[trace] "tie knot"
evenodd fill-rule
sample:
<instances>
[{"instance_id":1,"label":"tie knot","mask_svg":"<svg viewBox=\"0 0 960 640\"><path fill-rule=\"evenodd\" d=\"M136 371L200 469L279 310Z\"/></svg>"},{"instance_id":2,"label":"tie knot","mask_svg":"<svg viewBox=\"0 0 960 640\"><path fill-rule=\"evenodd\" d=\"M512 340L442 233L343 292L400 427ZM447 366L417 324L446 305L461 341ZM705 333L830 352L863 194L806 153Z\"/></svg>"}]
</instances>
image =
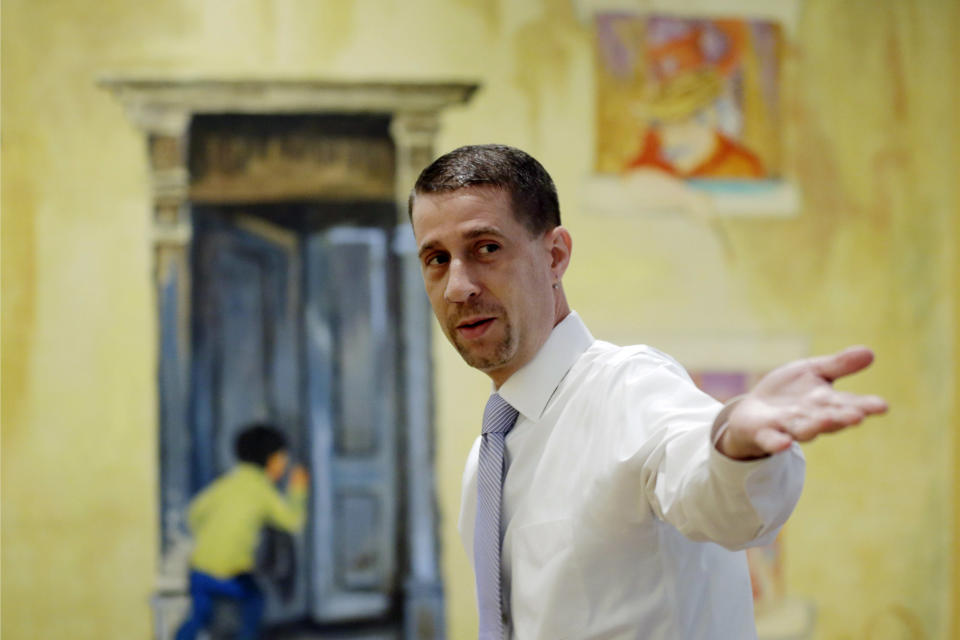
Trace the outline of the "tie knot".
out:
<instances>
[{"instance_id":1,"label":"tie knot","mask_svg":"<svg viewBox=\"0 0 960 640\"><path fill-rule=\"evenodd\" d=\"M482 430L482 434L495 433L500 433L505 434L512 428L518 415L518 411L514 408L504 399L499 394L494 393L489 398L484 411Z\"/></svg>"}]
</instances>

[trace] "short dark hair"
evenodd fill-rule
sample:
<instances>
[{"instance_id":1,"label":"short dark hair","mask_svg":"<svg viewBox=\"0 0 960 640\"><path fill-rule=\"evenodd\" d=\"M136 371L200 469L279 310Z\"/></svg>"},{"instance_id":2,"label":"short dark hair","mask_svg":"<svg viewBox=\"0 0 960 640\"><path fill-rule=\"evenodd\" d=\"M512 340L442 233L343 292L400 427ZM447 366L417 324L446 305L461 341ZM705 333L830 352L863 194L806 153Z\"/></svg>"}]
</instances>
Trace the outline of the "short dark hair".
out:
<instances>
[{"instance_id":1,"label":"short dark hair","mask_svg":"<svg viewBox=\"0 0 960 640\"><path fill-rule=\"evenodd\" d=\"M234 443L235 454L240 461L250 463L265 467L268 459L274 454L287 448L287 439L284 433L271 424L265 423L251 423L243 428L236 437Z\"/></svg>"},{"instance_id":2,"label":"short dark hair","mask_svg":"<svg viewBox=\"0 0 960 640\"><path fill-rule=\"evenodd\" d=\"M505 145L487 144L460 147L438 158L422 171L414 186L408 202L408 213L412 222L412 214L415 195L448 192L474 186L486 186L504 189L509 195L514 214L522 225L535 236L539 236L561 224L557 192L554 182L543 166L534 158L522 150Z\"/></svg>"}]
</instances>

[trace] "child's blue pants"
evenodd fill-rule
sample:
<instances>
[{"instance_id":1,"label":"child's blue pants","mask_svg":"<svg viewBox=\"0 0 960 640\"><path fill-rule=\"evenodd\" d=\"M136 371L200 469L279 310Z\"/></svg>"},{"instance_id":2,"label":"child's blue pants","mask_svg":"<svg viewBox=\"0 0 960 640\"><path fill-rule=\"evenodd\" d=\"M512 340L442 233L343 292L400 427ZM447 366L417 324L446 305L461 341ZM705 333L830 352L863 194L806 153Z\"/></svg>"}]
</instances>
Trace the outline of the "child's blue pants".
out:
<instances>
[{"instance_id":1,"label":"child's blue pants","mask_svg":"<svg viewBox=\"0 0 960 640\"><path fill-rule=\"evenodd\" d=\"M213 613L214 599L219 598L230 598L240 605L242 625L238 638L245 640L252 640L258 637L259 627L264 607L264 598L251 574L242 574L229 579L221 579L202 572L193 570L190 574L190 592L192 600L192 610L190 616L179 629L176 635L176 640L194 640L198 632L210 623Z\"/></svg>"}]
</instances>

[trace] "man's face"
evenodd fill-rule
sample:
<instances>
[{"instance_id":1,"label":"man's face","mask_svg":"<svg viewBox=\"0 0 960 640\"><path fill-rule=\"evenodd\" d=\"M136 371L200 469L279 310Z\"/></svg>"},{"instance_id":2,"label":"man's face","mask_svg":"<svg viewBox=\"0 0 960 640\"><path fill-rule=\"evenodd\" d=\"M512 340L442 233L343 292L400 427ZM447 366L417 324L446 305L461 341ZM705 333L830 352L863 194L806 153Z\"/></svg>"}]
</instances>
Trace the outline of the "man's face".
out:
<instances>
[{"instance_id":1,"label":"man's face","mask_svg":"<svg viewBox=\"0 0 960 640\"><path fill-rule=\"evenodd\" d=\"M514 216L508 194L502 188L470 187L451 192L417 195L413 203L412 219L425 286L435 314L446 335L468 364L487 373L498 386L533 357L546 340L556 322L557 301L553 284L562 272L552 251L553 237L560 227L535 238Z\"/></svg>"}]
</instances>

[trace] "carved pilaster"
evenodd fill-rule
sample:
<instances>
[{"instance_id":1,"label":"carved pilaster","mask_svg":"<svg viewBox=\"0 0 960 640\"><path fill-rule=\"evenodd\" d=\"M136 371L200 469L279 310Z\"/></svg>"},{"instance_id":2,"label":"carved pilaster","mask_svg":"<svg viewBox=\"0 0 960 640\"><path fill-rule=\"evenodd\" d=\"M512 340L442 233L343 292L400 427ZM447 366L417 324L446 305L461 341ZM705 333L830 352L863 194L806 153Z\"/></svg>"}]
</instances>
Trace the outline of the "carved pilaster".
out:
<instances>
[{"instance_id":1,"label":"carved pilaster","mask_svg":"<svg viewBox=\"0 0 960 640\"><path fill-rule=\"evenodd\" d=\"M406 489L407 532L410 572L405 582L404 638L408 640L437 640L444 638L443 591L439 569L438 512L432 474L424 474L420 470L433 467L433 399L430 391L433 387L430 362L422 357L405 357L403 377L404 414L407 420L406 431L407 466ZM439 126L436 112L403 112L395 115L390 126L396 149L396 196L398 221L394 247L403 298L402 336L404 351L410 354L430 354L430 308L424 294L415 241L408 219L407 204L410 191L420 171L433 160L433 144Z\"/></svg>"},{"instance_id":2,"label":"carved pilaster","mask_svg":"<svg viewBox=\"0 0 960 640\"><path fill-rule=\"evenodd\" d=\"M186 116L174 118L167 113L165 119L141 121L141 125L148 126L148 155L150 163L150 179L153 214L152 237L155 254L155 275L158 288L167 287L175 272L178 285L178 303L181 313L177 323L185 340L189 315L189 279L187 251L192 234L189 207L189 174L187 164L187 125L189 120Z\"/></svg>"},{"instance_id":3,"label":"carved pilaster","mask_svg":"<svg viewBox=\"0 0 960 640\"><path fill-rule=\"evenodd\" d=\"M129 118L147 137L153 216L153 236L156 253L155 271L158 285L162 284L169 262L183 252L190 240L189 200L189 175L187 163L188 130L193 108L181 100L158 100L137 87L135 82L105 79L102 84L111 90L121 102Z\"/></svg>"},{"instance_id":4,"label":"carved pilaster","mask_svg":"<svg viewBox=\"0 0 960 640\"><path fill-rule=\"evenodd\" d=\"M405 224L407 220L407 203L410 191L419 174L433 159L433 144L439 128L438 116L436 112L401 112L394 115L390 128L391 135L395 144L397 157L396 168L396 199L398 210L398 224Z\"/></svg>"},{"instance_id":5,"label":"carved pilaster","mask_svg":"<svg viewBox=\"0 0 960 640\"><path fill-rule=\"evenodd\" d=\"M160 133L148 131L148 153L150 164L151 197L153 206L153 234L155 246L162 254L171 251L182 251L190 241L189 198L189 174L187 164L187 148L186 129L187 119L180 120L183 129L174 133Z\"/></svg>"},{"instance_id":6,"label":"carved pilaster","mask_svg":"<svg viewBox=\"0 0 960 640\"><path fill-rule=\"evenodd\" d=\"M185 434L188 424L188 394L190 350L191 285L189 251L192 232L189 199L189 177L187 158L189 113L181 110L140 108L132 110L128 103L128 110L135 121L146 129L153 215L151 234L154 252L155 281L159 334L158 372L161 434ZM184 475L183 482L174 483L174 488L162 488L160 498L162 526L161 554L158 580L161 587L184 581L183 570L187 545L183 516L190 497L188 480ZM160 465L167 476L186 459L187 452L181 450L187 439L160 437Z\"/></svg>"}]
</instances>

